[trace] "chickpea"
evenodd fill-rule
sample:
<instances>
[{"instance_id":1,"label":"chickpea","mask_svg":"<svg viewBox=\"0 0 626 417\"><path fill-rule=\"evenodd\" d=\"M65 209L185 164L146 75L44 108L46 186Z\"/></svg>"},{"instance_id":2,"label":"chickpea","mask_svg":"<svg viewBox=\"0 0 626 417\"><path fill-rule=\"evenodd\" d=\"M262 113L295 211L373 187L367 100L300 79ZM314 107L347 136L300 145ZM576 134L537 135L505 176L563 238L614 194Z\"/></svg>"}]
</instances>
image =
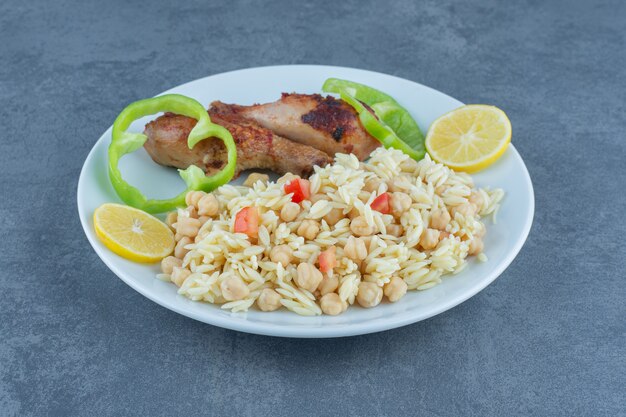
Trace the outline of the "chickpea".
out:
<instances>
[{"instance_id":1,"label":"chickpea","mask_svg":"<svg viewBox=\"0 0 626 417\"><path fill-rule=\"evenodd\" d=\"M183 236L187 236L192 238L196 236L201 225L200 221L198 219L189 217L179 217L177 221L176 229L179 234Z\"/></svg>"},{"instance_id":2,"label":"chickpea","mask_svg":"<svg viewBox=\"0 0 626 417\"><path fill-rule=\"evenodd\" d=\"M383 290L374 283L370 282L361 282L358 287L357 300L359 304L363 307L368 308L377 306L381 302L383 294Z\"/></svg>"},{"instance_id":3,"label":"chickpea","mask_svg":"<svg viewBox=\"0 0 626 417\"><path fill-rule=\"evenodd\" d=\"M418 162L411 158L408 158L400 164L400 167L403 172L413 173L417 170L418 166Z\"/></svg>"},{"instance_id":4,"label":"chickpea","mask_svg":"<svg viewBox=\"0 0 626 417\"><path fill-rule=\"evenodd\" d=\"M177 211L172 211L167 214L165 222L170 228L171 230L175 232L175 227L174 229L173 224L177 222L178 215Z\"/></svg>"},{"instance_id":5,"label":"chickpea","mask_svg":"<svg viewBox=\"0 0 626 417\"><path fill-rule=\"evenodd\" d=\"M391 206L393 215L397 218L401 217L404 212L408 210L411 206L413 202L411 197L407 194L402 192L394 192L391 197Z\"/></svg>"},{"instance_id":6,"label":"chickpea","mask_svg":"<svg viewBox=\"0 0 626 417\"><path fill-rule=\"evenodd\" d=\"M215 195L211 194L207 194L198 201L198 214L201 216L207 216L212 217L217 215L219 211L219 202Z\"/></svg>"},{"instance_id":7,"label":"chickpea","mask_svg":"<svg viewBox=\"0 0 626 417\"><path fill-rule=\"evenodd\" d=\"M399 192L404 191L407 185L407 181L406 176L402 175L399 176L387 181L388 186L388 190L391 192Z\"/></svg>"},{"instance_id":8,"label":"chickpea","mask_svg":"<svg viewBox=\"0 0 626 417\"><path fill-rule=\"evenodd\" d=\"M287 267L290 263L292 259L293 250L287 245L279 245L273 247L270 252L270 260L275 263L280 263L283 267Z\"/></svg>"},{"instance_id":9,"label":"chickpea","mask_svg":"<svg viewBox=\"0 0 626 417\"><path fill-rule=\"evenodd\" d=\"M469 217L474 216L477 210L477 206L472 203L464 203L459 205L452 208L451 213L452 217L455 217L456 213L460 213L461 214L465 217Z\"/></svg>"},{"instance_id":10,"label":"chickpea","mask_svg":"<svg viewBox=\"0 0 626 417\"><path fill-rule=\"evenodd\" d=\"M326 195L317 193L311 196L310 196L309 200L310 200L312 205L321 200L329 201L329 199Z\"/></svg>"},{"instance_id":11,"label":"chickpea","mask_svg":"<svg viewBox=\"0 0 626 417\"><path fill-rule=\"evenodd\" d=\"M311 292L315 291L323 279L323 275L314 265L307 263L300 263L297 268L297 274L295 278L296 283L298 286Z\"/></svg>"},{"instance_id":12,"label":"chickpea","mask_svg":"<svg viewBox=\"0 0 626 417\"><path fill-rule=\"evenodd\" d=\"M333 277L324 277L320 284L319 283L318 290L319 290L321 295L323 296L329 293L331 293L335 291L338 287L339 283L338 277L335 275L331 276Z\"/></svg>"},{"instance_id":13,"label":"chickpea","mask_svg":"<svg viewBox=\"0 0 626 417\"><path fill-rule=\"evenodd\" d=\"M287 173L281 177L276 181L278 185L279 184L284 184L294 179L300 178L300 177L291 173Z\"/></svg>"},{"instance_id":14,"label":"chickpea","mask_svg":"<svg viewBox=\"0 0 626 417\"><path fill-rule=\"evenodd\" d=\"M350 236L347 241L344 248L344 255L354 261L358 261L362 260L366 258L368 253L366 245L362 238L355 238L354 236Z\"/></svg>"},{"instance_id":15,"label":"chickpea","mask_svg":"<svg viewBox=\"0 0 626 417\"><path fill-rule=\"evenodd\" d=\"M343 213L343 210L339 208L334 208L327 214L323 217L323 218L329 226L333 226L338 222L345 217Z\"/></svg>"},{"instance_id":16,"label":"chickpea","mask_svg":"<svg viewBox=\"0 0 626 417\"><path fill-rule=\"evenodd\" d=\"M440 231L435 229L427 228L421 235L419 243L424 250L430 250L436 247L438 243L439 239Z\"/></svg>"},{"instance_id":17,"label":"chickpea","mask_svg":"<svg viewBox=\"0 0 626 417\"><path fill-rule=\"evenodd\" d=\"M364 216L358 216L351 220L350 229L354 235L361 236L368 236L374 233L375 229L371 224L370 226Z\"/></svg>"},{"instance_id":18,"label":"chickpea","mask_svg":"<svg viewBox=\"0 0 626 417\"><path fill-rule=\"evenodd\" d=\"M264 184L266 184L269 180L269 176L265 174L257 173L251 173L244 182L243 185L249 187L253 187L256 182L260 181Z\"/></svg>"},{"instance_id":19,"label":"chickpea","mask_svg":"<svg viewBox=\"0 0 626 417\"><path fill-rule=\"evenodd\" d=\"M212 218L208 216L199 216L198 219L203 226L208 220ZM198 237L197 235L196 237Z\"/></svg>"},{"instance_id":20,"label":"chickpea","mask_svg":"<svg viewBox=\"0 0 626 417\"><path fill-rule=\"evenodd\" d=\"M368 180L367 180L364 185L363 190L371 193L377 191L379 188L382 182L380 179L376 178L372 178Z\"/></svg>"},{"instance_id":21,"label":"chickpea","mask_svg":"<svg viewBox=\"0 0 626 417\"><path fill-rule=\"evenodd\" d=\"M398 277L393 277L384 287L384 294L390 302L396 302L406 294L407 290L407 285L404 280Z\"/></svg>"},{"instance_id":22,"label":"chickpea","mask_svg":"<svg viewBox=\"0 0 626 417\"><path fill-rule=\"evenodd\" d=\"M221 288L223 298L228 301L233 301L242 299L248 296L250 292L247 286L241 278L233 275L223 280L220 285L220 290Z\"/></svg>"},{"instance_id":23,"label":"chickpea","mask_svg":"<svg viewBox=\"0 0 626 417\"><path fill-rule=\"evenodd\" d=\"M272 311L276 310L281 307L282 304L280 302L281 298L280 294L273 290L274 289L264 288L260 294L257 300L257 304L260 310L265 311Z\"/></svg>"},{"instance_id":24,"label":"chickpea","mask_svg":"<svg viewBox=\"0 0 626 417\"><path fill-rule=\"evenodd\" d=\"M347 217L351 220L361 215L359 211L356 207L353 207L347 215Z\"/></svg>"},{"instance_id":25,"label":"chickpea","mask_svg":"<svg viewBox=\"0 0 626 417\"><path fill-rule=\"evenodd\" d=\"M303 237L307 240L314 240L317 235L319 231L319 225L317 221L311 220L304 220L299 226L297 230L297 234L302 237Z\"/></svg>"},{"instance_id":26,"label":"chickpea","mask_svg":"<svg viewBox=\"0 0 626 417\"><path fill-rule=\"evenodd\" d=\"M287 202L282 208L280 214L281 219L286 222L291 222L297 217L300 212L300 207L297 203L291 202Z\"/></svg>"},{"instance_id":27,"label":"chickpea","mask_svg":"<svg viewBox=\"0 0 626 417\"><path fill-rule=\"evenodd\" d=\"M331 315L336 315L341 314L344 310L343 303L338 294L334 293L328 293L321 298L320 303L321 308L324 314Z\"/></svg>"},{"instance_id":28,"label":"chickpea","mask_svg":"<svg viewBox=\"0 0 626 417\"><path fill-rule=\"evenodd\" d=\"M393 224L386 225L386 230L387 234L393 236L397 237L401 237L403 233L403 228L401 225L392 223Z\"/></svg>"},{"instance_id":29,"label":"chickpea","mask_svg":"<svg viewBox=\"0 0 626 417\"><path fill-rule=\"evenodd\" d=\"M191 274L191 272L187 269L181 267L175 266L174 265L173 270L170 279L176 286L180 287L184 282Z\"/></svg>"},{"instance_id":30,"label":"chickpea","mask_svg":"<svg viewBox=\"0 0 626 417\"><path fill-rule=\"evenodd\" d=\"M181 267L182 265L182 260L177 258L173 256L169 256L162 259L161 264L162 273L171 275L174 267Z\"/></svg>"},{"instance_id":31,"label":"chickpea","mask_svg":"<svg viewBox=\"0 0 626 417\"><path fill-rule=\"evenodd\" d=\"M471 240L468 251L468 255L476 255L480 254L483 250L484 248L484 244L481 238L477 237L475 237L475 238Z\"/></svg>"},{"instance_id":32,"label":"chickpea","mask_svg":"<svg viewBox=\"0 0 626 417\"><path fill-rule=\"evenodd\" d=\"M431 228L440 230L444 230L449 223L451 219L450 215L446 208L440 208L435 210L431 213L430 226Z\"/></svg>"},{"instance_id":33,"label":"chickpea","mask_svg":"<svg viewBox=\"0 0 626 417\"><path fill-rule=\"evenodd\" d=\"M475 205L477 209L476 212L480 211L483 207L484 203L484 199L482 195L478 192L473 191L470 195L469 198L469 202Z\"/></svg>"},{"instance_id":34,"label":"chickpea","mask_svg":"<svg viewBox=\"0 0 626 417\"><path fill-rule=\"evenodd\" d=\"M198 203L200 199L206 195L206 193L202 191L191 191L186 194L185 199L185 203L189 206L197 206Z\"/></svg>"},{"instance_id":35,"label":"chickpea","mask_svg":"<svg viewBox=\"0 0 626 417\"><path fill-rule=\"evenodd\" d=\"M178 242L175 247L174 253L175 257L179 259L184 259L185 255L190 251L184 247L192 243L192 239L186 236L181 238Z\"/></svg>"}]
</instances>

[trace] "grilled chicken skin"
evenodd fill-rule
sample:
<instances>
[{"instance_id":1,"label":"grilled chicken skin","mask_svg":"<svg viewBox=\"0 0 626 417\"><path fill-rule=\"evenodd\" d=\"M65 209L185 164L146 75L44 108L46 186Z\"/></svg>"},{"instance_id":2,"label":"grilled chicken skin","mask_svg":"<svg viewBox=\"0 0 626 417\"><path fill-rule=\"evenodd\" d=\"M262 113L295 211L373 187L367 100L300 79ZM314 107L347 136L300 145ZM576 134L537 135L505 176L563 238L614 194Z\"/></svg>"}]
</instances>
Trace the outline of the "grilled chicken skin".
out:
<instances>
[{"instance_id":1,"label":"grilled chicken skin","mask_svg":"<svg viewBox=\"0 0 626 417\"><path fill-rule=\"evenodd\" d=\"M208 111L212 121L223 126L231 133L237 146L237 154L236 177L242 171L248 169L268 169L282 175L288 172L305 177L313 173L313 165L323 166L332 160L327 154L311 147L295 143L251 122L233 115L221 115ZM201 141L192 150L187 147L187 137L196 123L195 119L184 116L168 113L145 125L145 133L148 138L144 146L154 161L162 165L184 169L191 165L196 165L209 174L219 171L227 163L227 153L223 142L217 138L212 138Z\"/></svg>"},{"instance_id":2,"label":"grilled chicken skin","mask_svg":"<svg viewBox=\"0 0 626 417\"><path fill-rule=\"evenodd\" d=\"M355 110L348 104L331 96L324 97L318 94L291 94L283 93L281 99L271 103L248 106L230 105L217 101L212 103L212 109L223 114L228 113L235 114L254 121L279 135L299 143L311 146L333 156L337 153L353 153L361 160L366 159L374 149L380 146L380 142L371 136L363 127Z\"/></svg>"}]
</instances>

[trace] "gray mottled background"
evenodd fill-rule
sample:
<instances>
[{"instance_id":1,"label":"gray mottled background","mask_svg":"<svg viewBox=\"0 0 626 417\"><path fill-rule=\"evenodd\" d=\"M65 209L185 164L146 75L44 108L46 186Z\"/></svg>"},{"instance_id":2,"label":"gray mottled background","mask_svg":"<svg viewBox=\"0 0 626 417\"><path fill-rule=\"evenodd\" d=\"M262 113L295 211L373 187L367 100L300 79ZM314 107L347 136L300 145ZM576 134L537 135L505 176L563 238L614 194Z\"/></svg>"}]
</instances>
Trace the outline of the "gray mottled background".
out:
<instances>
[{"instance_id":1,"label":"gray mottled background","mask_svg":"<svg viewBox=\"0 0 626 417\"><path fill-rule=\"evenodd\" d=\"M625 235L626 181L626 3L622 1L400 1L387 5L371 1L278 2L122 1L0 1L0 416L147 415L439 415L446 416L569 415L626 415ZM170 312L136 293L110 272L91 249L81 230L74 201L79 170L92 145L126 104L196 78L242 67L292 63L336 64L379 71L421 82L467 102L492 103L506 110L513 123L515 145L525 159L535 185L537 210L531 235L517 259L493 285L460 306L424 322L378 334L335 340L293 340L248 335L212 327Z\"/></svg>"}]
</instances>

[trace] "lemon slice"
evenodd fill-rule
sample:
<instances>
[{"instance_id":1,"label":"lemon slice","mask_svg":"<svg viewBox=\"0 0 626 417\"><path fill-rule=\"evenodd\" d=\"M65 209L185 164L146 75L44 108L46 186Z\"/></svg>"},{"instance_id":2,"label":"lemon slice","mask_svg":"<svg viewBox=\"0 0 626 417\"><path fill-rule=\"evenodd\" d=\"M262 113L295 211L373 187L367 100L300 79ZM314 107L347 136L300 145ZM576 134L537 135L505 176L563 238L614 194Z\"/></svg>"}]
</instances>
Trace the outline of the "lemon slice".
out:
<instances>
[{"instance_id":1,"label":"lemon slice","mask_svg":"<svg viewBox=\"0 0 626 417\"><path fill-rule=\"evenodd\" d=\"M486 105L467 105L454 110L442 116L433 122L428 132L425 143L429 153L434 160L444 164L455 170L470 172L476 172L494 163L504 152L510 143L512 130L510 121L504 112L497 107Z\"/></svg>"},{"instance_id":2,"label":"lemon slice","mask_svg":"<svg viewBox=\"0 0 626 417\"><path fill-rule=\"evenodd\" d=\"M115 253L130 260L138 262L156 262L167 256L173 251L175 243L173 234L169 227L154 216L142 211L125 205L107 203L97 208L94 213L94 225L96 234L106 247Z\"/></svg>"}]
</instances>

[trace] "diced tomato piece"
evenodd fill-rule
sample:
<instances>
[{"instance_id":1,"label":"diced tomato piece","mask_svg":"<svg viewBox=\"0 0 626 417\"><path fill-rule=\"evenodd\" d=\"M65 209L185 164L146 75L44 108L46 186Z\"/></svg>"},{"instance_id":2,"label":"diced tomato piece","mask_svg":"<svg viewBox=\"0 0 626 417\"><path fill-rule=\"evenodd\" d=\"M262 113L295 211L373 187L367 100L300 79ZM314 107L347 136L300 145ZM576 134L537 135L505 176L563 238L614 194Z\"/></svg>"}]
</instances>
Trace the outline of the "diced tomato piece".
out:
<instances>
[{"instance_id":1,"label":"diced tomato piece","mask_svg":"<svg viewBox=\"0 0 626 417\"><path fill-rule=\"evenodd\" d=\"M310 182L307 180L297 178L287 182L284 186L284 190L286 194L293 193L292 202L299 203L304 200L309 198L310 194Z\"/></svg>"},{"instance_id":2,"label":"diced tomato piece","mask_svg":"<svg viewBox=\"0 0 626 417\"><path fill-rule=\"evenodd\" d=\"M258 237L259 221L259 215L258 211L256 207L244 207L236 214L234 228L234 233L243 233L247 235L251 238L255 238Z\"/></svg>"},{"instance_id":3,"label":"diced tomato piece","mask_svg":"<svg viewBox=\"0 0 626 417\"><path fill-rule=\"evenodd\" d=\"M334 245L326 250L320 253L318 260L321 272L326 273L331 271L336 265L336 249Z\"/></svg>"},{"instance_id":4,"label":"diced tomato piece","mask_svg":"<svg viewBox=\"0 0 626 417\"><path fill-rule=\"evenodd\" d=\"M374 200L371 204L372 209L382 213L387 214L391 213L391 204L390 197L388 193L383 193Z\"/></svg>"}]
</instances>

